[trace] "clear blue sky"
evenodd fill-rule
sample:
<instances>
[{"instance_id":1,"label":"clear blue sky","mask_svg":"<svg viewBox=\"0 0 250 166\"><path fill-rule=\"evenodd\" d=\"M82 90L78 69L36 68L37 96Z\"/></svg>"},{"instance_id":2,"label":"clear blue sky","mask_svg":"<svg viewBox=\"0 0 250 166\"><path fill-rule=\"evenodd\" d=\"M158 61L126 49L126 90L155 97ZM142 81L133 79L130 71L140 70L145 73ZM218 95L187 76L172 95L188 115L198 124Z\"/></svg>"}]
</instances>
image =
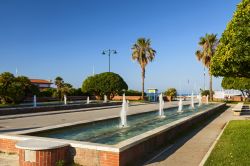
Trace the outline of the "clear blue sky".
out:
<instances>
[{"instance_id":1,"label":"clear blue sky","mask_svg":"<svg viewBox=\"0 0 250 166\"><path fill-rule=\"evenodd\" d=\"M141 89L141 71L139 65L131 60L131 47L138 37L144 37L152 39L152 46L157 52L155 61L147 66L146 71L146 88L153 87L163 90L170 87L174 87L184 92L203 87L203 68L200 62L197 61L194 52L198 48L197 44L199 37L207 33L216 33L220 36L227 24L231 19L236 6L241 0L211 0L207 1L197 0L178 0L174 1L160 0L39 0L0 0L0 72L8 71L14 73L17 67L20 75L25 75L31 78L53 79L57 76L63 77L65 81L71 83L76 87L80 87L83 81L87 76L92 74L92 69L95 65L95 72L100 73L108 70L108 57L101 54L102 50L110 48L118 50L118 54L111 57L111 71L118 73L125 79L131 89ZM214 79L214 89L220 89L220 85L221 79ZM205 84L208 88L208 79Z\"/></svg>"}]
</instances>

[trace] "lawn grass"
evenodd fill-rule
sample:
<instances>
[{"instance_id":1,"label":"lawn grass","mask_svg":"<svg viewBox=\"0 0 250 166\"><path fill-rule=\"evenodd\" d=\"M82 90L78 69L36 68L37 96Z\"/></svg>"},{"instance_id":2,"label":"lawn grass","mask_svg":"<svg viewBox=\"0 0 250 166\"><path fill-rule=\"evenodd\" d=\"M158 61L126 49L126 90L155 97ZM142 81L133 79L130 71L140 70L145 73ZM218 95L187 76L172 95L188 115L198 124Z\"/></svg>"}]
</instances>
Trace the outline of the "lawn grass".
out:
<instances>
[{"instance_id":1,"label":"lawn grass","mask_svg":"<svg viewBox=\"0 0 250 166\"><path fill-rule=\"evenodd\" d=\"M230 121L228 125L224 131L221 137L215 146L215 147L207 160L205 164L205 166L225 166L229 165L240 166L245 166L250 165L250 120L233 120L235 121Z\"/></svg>"}]
</instances>

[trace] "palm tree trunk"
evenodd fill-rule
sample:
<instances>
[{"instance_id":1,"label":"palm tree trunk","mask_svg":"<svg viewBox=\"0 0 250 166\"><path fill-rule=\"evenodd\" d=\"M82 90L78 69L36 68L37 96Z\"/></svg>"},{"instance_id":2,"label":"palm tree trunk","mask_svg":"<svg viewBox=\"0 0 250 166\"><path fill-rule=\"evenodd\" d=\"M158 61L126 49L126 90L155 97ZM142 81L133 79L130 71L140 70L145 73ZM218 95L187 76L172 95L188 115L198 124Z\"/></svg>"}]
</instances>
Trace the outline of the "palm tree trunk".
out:
<instances>
[{"instance_id":1,"label":"palm tree trunk","mask_svg":"<svg viewBox=\"0 0 250 166\"><path fill-rule=\"evenodd\" d=\"M209 85L210 85L209 88L210 92L210 96L209 97L211 101L213 100L213 96L212 83L212 75L210 71L209 69L209 72L210 81Z\"/></svg>"},{"instance_id":2,"label":"palm tree trunk","mask_svg":"<svg viewBox=\"0 0 250 166\"><path fill-rule=\"evenodd\" d=\"M142 100L144 100L144 87L145 73L145 67L142 67Z\"/></svg>"}]
</instances>

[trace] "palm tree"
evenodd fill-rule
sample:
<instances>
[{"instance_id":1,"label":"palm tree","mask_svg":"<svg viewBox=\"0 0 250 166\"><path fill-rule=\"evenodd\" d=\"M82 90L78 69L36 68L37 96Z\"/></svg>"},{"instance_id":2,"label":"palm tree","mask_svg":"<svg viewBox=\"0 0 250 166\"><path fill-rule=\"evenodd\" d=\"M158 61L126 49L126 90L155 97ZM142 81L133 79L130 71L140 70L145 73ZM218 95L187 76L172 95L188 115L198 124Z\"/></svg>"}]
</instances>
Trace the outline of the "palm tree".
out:
<instances>
[{"instance_id":1,"label":"palm tree","mask_svg":"<svg viewBox=\"0 0 250 166\"><path fill-rule=\"evenodd\" d=\"M213 99L212 82L212 75L210 71L211 60L214 55L216 48L218 44L217 34L206 34L205 37L201 37L199 43L198 43L201 48L200 49L195 52L197 53L195 53L198 60L201 61L204 66L208 68L209 72L210 80L209 86L210 96L209 96L211 101Z\"/></svg>"},{"instance_id":2,"label":"palm tree","mask_svg":"<svg viewBox=\"0 0 250 166\"><path fill-rule=\"evenodd\" d=\"M64 83L63 78L62 78L58 76L58 77L55 78L55 84L57 87L57 94L59 99L62 100L62 93L61 93Z\"/></svg>"},{"instance_id":3,"label":"palm tree","mask_svg":"<svg viewBox=\"0 0 250 166\"><path fill-rule=\"evenodd\" d=\"M145 68L148 63L152 61L155 57L156 52L155 50L151 48L151 43L150 39L141 38L140 37L134 45L133 44L132 51L132 59L137 61L139 64L141 68L142 72L142 100L144 100L144 88L145 72Z\"/></svg>"}]
</instances>

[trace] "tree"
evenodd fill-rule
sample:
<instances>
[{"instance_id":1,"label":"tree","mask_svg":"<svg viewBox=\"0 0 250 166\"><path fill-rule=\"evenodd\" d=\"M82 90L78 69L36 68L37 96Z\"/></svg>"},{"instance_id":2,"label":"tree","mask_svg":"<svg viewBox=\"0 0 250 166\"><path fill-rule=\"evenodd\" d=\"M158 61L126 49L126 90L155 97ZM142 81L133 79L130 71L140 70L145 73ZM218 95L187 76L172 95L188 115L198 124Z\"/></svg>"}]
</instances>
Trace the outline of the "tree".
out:
<instances>
[{"instance_id":1,"label":"tree","mask_svg":"<svg viewBox=\"0 0 250 166\"><path fill-rule=\"evenodd\" d=\"M42 90L41 90L38 95L40 96L38 97L52 97L53 95L54 94L55 94L57 90L53 88L47 88Z\"/></svg>"},{"instance_id":2,"label":"tree","mask_svg":"<svg viewBox=\"0 0 250 166\"><path fill-rule=\"evenodd\" d=\"M37 94L38 92L38 87L32 84L28 78L24 76L14 77L14 75L8 72L3 72L5 73L0 74L0 99L1 103L5 104L8 103L19 103L22 101L29 95Z\"/></svg>"},{"instance_id":3,"label":"tree","mask_svg":"<svg viewBox=\"0 0 250 166\"><path fill-rule=\"evenodd\" d=\"M85 93L89 93L90 95L99 96L100 94L99 90L98 85L97 86L98 81L97 79L98 75L93 75L95 76L90 76L86 78L83 82L82 87L82 92Z\"/></svg>"},{"instance_id":4,"label":"tree","mask_svg":"<svg viewBox=\"0 0 250 166\"><path fill-rule=\"evenodd\" d=\"M8 93L8 89L10 85L11 85L15 78L13 74L8 72L5 72L1 74L0 77L0 95L1 103L6 104L4 103L8 103L9 98Z\"/></svg>"},{"instance_id":5,"label":"tree","mask_svg":"<svg viewBox=\"0 0 250 166\"><path fill-rule=\"evenodd\" d=\"M62 93L62 88L64 84L63 78L62 78L59 76L55 78L55 84L57 87L57 91L53 94L54 96L59 98L61 101L63 96Z\"/></svg>"},{"instance_id":6,"label":"tree","mask_svg":"<svg viewBox=\"0 0 250 166\"><path fill-rule=\"evenodd\" d=\"M66 95L70 94L71 88L72 90L72 85L68 83L65 83L63 79L64 78L58 77L56 77L55 80L55 84L57 87L56 93L55 91L53 95L54 97L58 97L61 101L62 100L64 95Z\"/></svg>"},{"instance_id":7,"label":"tree","mask_svg":"<svg viewBox=\"0 0 250 166\"><path fill-rule=\"evenodd\" d=\"M134 45L133 44L132 51L132 59L137 61L139 64L141 68L142 80L142 99L144 99L144 89L145 71L146 65L150 62L152 62L155 57L156 51L152 48L151 47L151 43L150 39L141 38L140 37Z\"/></svg>"},{"instance_id":8,"label":"tree","mask_svg":"<svg viewBox=\"0 0 250 166\"><path fill-rule=\"evenodd\" d=\"M177 90L174 88L171 88L167 89L167 91L165 93L166 96L170 96L171 97L170 101L171 100L175 97L177 96Z\"/></svg>"},{"instance_id":9,"label":"tree","mask_svg":"<svg viewBox=\"0 0 250 166\"><path fill-rule=\"evenodd\" d=\"M61 94L62 96L67 95L69 95L73 86L72 85L68 83L64 83L61 89Z\"/></svg>"},{"instance_id":10,"label":"tree","mask_svg":"<svg viewBox=\"0 0 250 166\"><path fill-rule=\"evenodd\" d=\"M206 90L200 89L201 96L205 96L210 95L210 90ZM215 93L213 92L212 92L213 94Z\"/></svg>"},{"instance_id":11,"label":"tree","mask_svg":"<svg viewBox=\"0 0 250 166\"><path fill-rule=\"evenodd\" d=\"M216 47L217 47L218 42L217 35L215 34L206 34L205 37L201 37L199 43L198 43L201 48L200 49L195 52L197 53L195 53L198 60L201 61L204 66L208 68L209 72L210 81L209 86L210 94L209 96L211 101L213 96L212 83L212 74L210 68L211 64L211 60L214 55Z\"/></svg>"},{"instance_id":12,"label":"tree","mask_svg":"<svg viewBox=\"0 0 250 166\"><path fill-rule=\"evenodd\" d=\"M84 93L82 92L81 88L71 88L70 92L69 93L70 96L84 96L84 95L88 96L90 94Z\"/></svg>"},{"instance_id":13,"label":"tree","mask_svg":"<svg viewBox=\"0 0 250 166\"><path fill-rule=\"evenodd\" d=\"M221 84L224 89L232 89L239 90L241 91L243 96L248 96L246 97L250 98L250 78L238 77L235 78L231 77L224 77Z\"/></svg>"},{"instance_id":14,"label":"tree","mask_svg":"<svg viewBox=\"0 0 250 166\"><path fill-rule=\"evenodd\" d=\"M84 80L82 85L82 89L83 93L89 93L97 96L102 97L106 94L108 98L113 98L114 96L119 94L123 92L123 90L127 90L128 88L127 84L126 83L121 76L115 73L110 72L107 72L103 73L94 75L96 76L91 76Z\"/></svg>"},{"instance_id":15,"label":"tree","mask_svg":"<svg viewBox=\"0 0 250 166\"><path fill-rule=\"evenodd\" d=\"M250 21L250 0L243 0L237 7L237 9L233 16L232 20L228 24L224 32L223 33L219 44L214 57L212 58L211 71L214 76L237 77L245 77L250 78Z\"/></svg>"}]
</instances>

